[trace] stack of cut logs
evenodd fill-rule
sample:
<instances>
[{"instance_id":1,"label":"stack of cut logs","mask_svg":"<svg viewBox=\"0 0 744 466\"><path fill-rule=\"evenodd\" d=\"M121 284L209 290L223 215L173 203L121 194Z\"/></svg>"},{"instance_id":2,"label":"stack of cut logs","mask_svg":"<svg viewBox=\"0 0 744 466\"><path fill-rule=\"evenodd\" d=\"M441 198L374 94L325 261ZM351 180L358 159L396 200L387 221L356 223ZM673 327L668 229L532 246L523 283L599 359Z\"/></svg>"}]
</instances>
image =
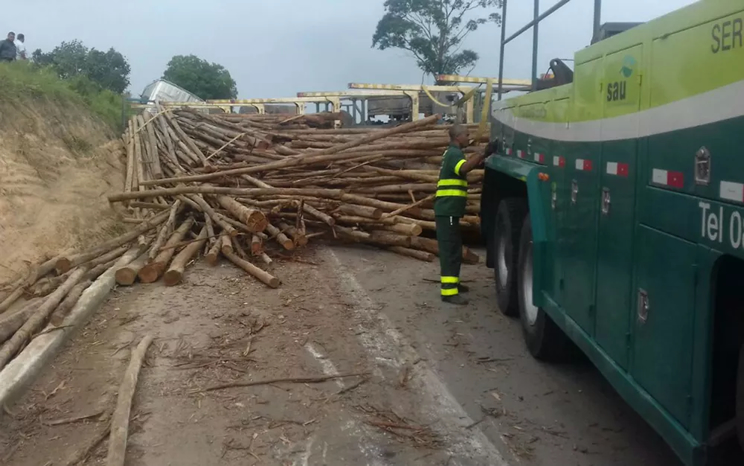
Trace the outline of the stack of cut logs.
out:
<instances>
[{"instance_id":1,"label":"stack of cut logs","mask_svg":"<svg viewBox=\"0 0 744 466\"><path fill-rule=\"evenodd\" d=\"M389 128L333 128L340 115L330 113L290 117L278 115L210 115L188 110L159 110L155 115L146 113L132 118L123 137L127 170L124 191L108 197L114 207L127 209L123 221L137 224L131 231L83 252L67 252L30 268L28 275L0 289L0 370L5 366L32 337L48 325L60 325L90 283L117 263L116 280L120 285L155 282L162 278L166 285L178 285L188 264L202 253L207 263L214 266L222 256L268 286L277 288L281 281L268 271L273 259L288 258L315 237L368 244L425 261L433 261L438 253L437 240L420 236L426 230L435 231L433 203L442 155L448 144L448 125L438 125L439 115ZM478 228L481 169L469 174L468 215L461 220L464 228ZM470 133L478 139L465 152L482 151L488 136ZM24 308L9 315L1 315L24 296L27 300ZM464 263L478 263L478 256L463 247Z\"/></svg>"},{"instance_id":2,"label":"stack of cut logs","mask_svg":"<svg viewBox=\"0 0 744 466\"><path fill-rule=\"evenodd\" d=\"M329 113L288 117L280 115L210 115L191 110L161 110L154 116L134 116L124 137L127 149L127 173L124 192L108 197L112 203L124 203L130 213L127 222L140 223L145 218L165 218L144 264L135 263L126 280L155 281L163 276L166 284L178 284L185 265L203 249L208 263L215 264L220 254L271 287L280 281L254 264L269 265L273 256L305 246L311 238L318 237L370 244L404 255L431 262L438 253L436 240L419 236L426 230L435 231L433 204L442 156L449 143L448 125L438 125L439 115L389 128L333 128L340 115ZM462 220L463 228L478 228L482 169L469 174L470 185L466 215ZM488 136L471 129L471 135L477 138L465 152L483 151ZM463 247L464 262L475 263L479 257Z\"/></svg>"}]
</instances>

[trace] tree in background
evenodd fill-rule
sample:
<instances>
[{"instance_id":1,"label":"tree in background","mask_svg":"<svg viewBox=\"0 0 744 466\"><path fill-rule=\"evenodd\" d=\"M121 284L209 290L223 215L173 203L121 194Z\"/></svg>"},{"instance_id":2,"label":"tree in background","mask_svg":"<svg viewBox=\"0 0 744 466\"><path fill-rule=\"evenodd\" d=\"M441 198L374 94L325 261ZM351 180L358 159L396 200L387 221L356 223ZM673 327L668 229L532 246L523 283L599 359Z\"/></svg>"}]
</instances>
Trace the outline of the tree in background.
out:
<instances>
[{"instance_id":1,"label":"tree in background","mask_svg":"<svg viewBox=\"0 0 744 466\"><path fill-rule=\"evenodd\" d=\"M232 78L228 70L216 63L210 63L193 55L184 56L180 55L172 57L162 77L205 100L214 99L235 99L238 93L236 83Z\"/></svg>"},{"instance_id":2,"label":"tree in background","mask_svg":"<svg viewBox=\"0 0 744 466\"><path fill-rule=\"evenodd\" d=\"M476 52L468 49L462 50L463 40L480 26L487 23L501 24L501 14L494 12L487 14L488 10L501 6L501 0L386 0L384 5L386 13L379 22L373 38L373 47L383 50L390 48L399 48L411 52L416 59L418 65L424 72L435 76L441 74L457 74L460 70L474 67L480 57Z\"/></svg>"},{"instance_id":3,"label":"tree in background","mask_svg":"<svg viewBox=\"0 0 744 466\"><path fill-rule=\"evenodd\" d=\"M124 92L130 83L129 77L131 69L125 57L120 53L112 48L107 52L87 48L81 41L73 40L69 42L63 42L49 53L44 53L39 49L33 52L32 59L38 65L52 67L61 79L73 79L83 76L103 88L119 94Z\"/></svg>"}]
</instances>

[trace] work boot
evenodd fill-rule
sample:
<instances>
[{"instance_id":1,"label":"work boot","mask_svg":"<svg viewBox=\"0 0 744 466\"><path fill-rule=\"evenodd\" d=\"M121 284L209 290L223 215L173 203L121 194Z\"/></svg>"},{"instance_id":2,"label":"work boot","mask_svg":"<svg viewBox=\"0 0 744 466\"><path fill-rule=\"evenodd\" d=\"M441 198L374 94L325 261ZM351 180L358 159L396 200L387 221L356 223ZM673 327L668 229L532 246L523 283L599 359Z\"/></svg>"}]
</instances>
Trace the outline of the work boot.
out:
<instances>
[{"instance_id":1,"label":"work boot","mask_svg":"<svg viewBox=\"0 0 744 466\"><path fill-rule=\"evenodd\" d=\"M458 289L459 293L468 293L470 290L471 289L467 286L462 284L458 284Z\"/></svg>"},{"instance_id":2,"label":"work boot","mask_svg":"<svg viewBox=\"0 0 744 466\"><path fill-rule=\"evenodd\" d=\"M468 299L467 299L463 297L458 294L459 295L447 296L443 296L442 299L443 302L451 304L463 306L468 304L469 303Z\"/></svg>"}]
</instances>

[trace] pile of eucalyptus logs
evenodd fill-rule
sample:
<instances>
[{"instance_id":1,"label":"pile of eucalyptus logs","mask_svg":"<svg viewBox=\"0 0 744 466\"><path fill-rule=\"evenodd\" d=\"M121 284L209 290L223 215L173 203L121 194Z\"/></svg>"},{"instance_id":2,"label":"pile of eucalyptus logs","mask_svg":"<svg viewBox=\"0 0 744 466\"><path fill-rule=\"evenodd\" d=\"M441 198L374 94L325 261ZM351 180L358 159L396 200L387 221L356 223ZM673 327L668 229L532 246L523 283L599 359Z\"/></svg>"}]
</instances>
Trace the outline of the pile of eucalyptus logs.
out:
<instances>
[{"instance_id":1,"label":"pile of eucalyptus logs","mask_svg":"<svg viewBox=\"0 0 744 466\"><path fill-rule=\"evenodd\" d=\"M435 231L433 202L442 155L448 144L448 125L438 125L439 115L389 128L335 128L339 114L319 114L290 117L279 115L209 115L187 110L160 110L154 115L146 113L132 118L123 139L127 170L124 190L108 199L124 215L124 222L137 224L129 232L83 251L68 251L29 268L27 275L0 288L0 371L35 335L60 328L84 291L104 272L115 269L117 284L152 283L162 278L167 286L179 284L188 265L202 254L208 264L216 265L221 255L269 287L278 287L281 281L268 271L275 258L299 260L291 255L317 237L368 244L422 260L433 261L439 250L435 239L420 236L426 230ZM462 228L477 228L482 170L469 174L468 215L462 219ZM477 139L466 152L483 150L487 138L470 131ZM463 247L464 263L478 263L478 256ZM27 300L17 312L2 314L23 298Z\"/></svg>"},{"instance_id":2,"label":"pile of eucalyptus logs","mask_svg":"<svg viewBox=\"0 0 744 466\"><path fill-rule=\"evenodd\" d=\"M435 231L433 203L442 155L448 144L448 125L438 125L439 115L388 128L334 128L341 115L331 113L293 116L272 115L206 114L191 109L159 109L155 115L145 113L132 118L124 137L127 153L127 174L123 192L109 196L111 203L121 203L128 211L126 222L158 221L158 230L146 257L120 272L120 283L153 282L162 277L167 285L179 284L186 264L202 252L211 265L222 255L268 286L277 287L279 280L255 264L270 265L273 257L284 257L316 237L369 244L422 260L433 261L438 253L436 240L420 236L426 230ZM479 227L480 182L484 172L476 170L469 177L468 214L461 220L464 228ZM467 152L482 151L488 138L473 128L470 133L477 138ZM465 263L477 263L478 257L465 247L463 253Z\"/></svg>"}]
</instances>

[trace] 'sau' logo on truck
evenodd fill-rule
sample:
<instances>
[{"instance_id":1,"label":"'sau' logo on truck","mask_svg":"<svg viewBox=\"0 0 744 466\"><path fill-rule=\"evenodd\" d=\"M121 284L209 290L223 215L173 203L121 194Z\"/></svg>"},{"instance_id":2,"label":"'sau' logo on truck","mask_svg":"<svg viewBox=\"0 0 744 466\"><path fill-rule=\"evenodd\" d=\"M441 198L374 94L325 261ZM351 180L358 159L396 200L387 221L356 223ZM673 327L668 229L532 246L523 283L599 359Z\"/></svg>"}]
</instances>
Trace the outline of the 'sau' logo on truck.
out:
<instances>
[{"instance_id":1,"label":"'sau' logo on truck","mask_svg":"<svg viewBox=\"0 0 744 466\"><path fill-rule=\"evenodd\" d=\"M626 56L623 61L623 64L620 70L620 74L624 79L609 83L607 87L607 101L609 102L624 101L627 97L627 80L633 75L636 63L636 60L631 56Z\"/></svg>"}]
</instances>

